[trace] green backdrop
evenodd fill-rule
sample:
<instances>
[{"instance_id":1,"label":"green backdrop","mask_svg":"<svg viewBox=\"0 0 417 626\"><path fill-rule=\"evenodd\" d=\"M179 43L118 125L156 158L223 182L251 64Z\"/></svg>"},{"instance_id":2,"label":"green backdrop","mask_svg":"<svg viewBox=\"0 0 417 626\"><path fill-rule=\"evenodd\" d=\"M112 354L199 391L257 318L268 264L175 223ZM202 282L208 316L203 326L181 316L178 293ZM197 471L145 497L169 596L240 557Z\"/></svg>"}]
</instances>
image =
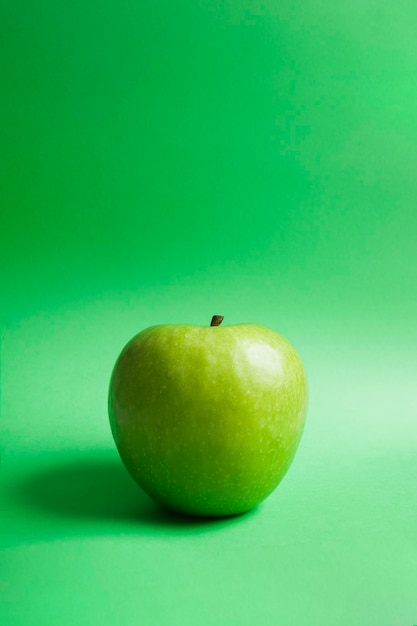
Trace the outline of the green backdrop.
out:
<instances>
[{"instance_id":1,"label":"green backdrop","mask_svg":"<svg viewBox=\"0 0 417 626\"><path fill-rule=\"evenodd\" d=\"M0 122L2 333L0 623L5 626L141 625L146 626L213 625L410 626L417 623L417 324L416 272L417 262L417 4L412 1L251 0L105 1L0 0ZM134 333L157 322L208 324L213 313L224 314L226 323L257 322L278 330L295 345L305 364L311 388L307 428L293 466L279 488L254 512L239 518L206 522L175 517L159 509L136 487L120 464L110 433L106 409L108 379L119 350Z\"/></svg>"}]
</instances>

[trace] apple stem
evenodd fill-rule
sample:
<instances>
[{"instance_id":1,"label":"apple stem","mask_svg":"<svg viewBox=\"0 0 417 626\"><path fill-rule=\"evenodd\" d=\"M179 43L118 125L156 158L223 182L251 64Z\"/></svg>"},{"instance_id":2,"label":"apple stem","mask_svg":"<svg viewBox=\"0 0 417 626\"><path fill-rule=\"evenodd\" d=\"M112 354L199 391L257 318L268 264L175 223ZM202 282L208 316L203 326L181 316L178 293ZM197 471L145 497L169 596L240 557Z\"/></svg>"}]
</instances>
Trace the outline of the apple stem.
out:
<instances>
[{"instance_id":1,"label":"apple stem","mask_svg":"<svg viewBox=\"0 0 417 626\"><path fill-rule=\"evenodd\" d=\"M224 318L224 316L220 315L214 315L212 318L210 326L220 326Z\"/></svg>"}]
</instances>

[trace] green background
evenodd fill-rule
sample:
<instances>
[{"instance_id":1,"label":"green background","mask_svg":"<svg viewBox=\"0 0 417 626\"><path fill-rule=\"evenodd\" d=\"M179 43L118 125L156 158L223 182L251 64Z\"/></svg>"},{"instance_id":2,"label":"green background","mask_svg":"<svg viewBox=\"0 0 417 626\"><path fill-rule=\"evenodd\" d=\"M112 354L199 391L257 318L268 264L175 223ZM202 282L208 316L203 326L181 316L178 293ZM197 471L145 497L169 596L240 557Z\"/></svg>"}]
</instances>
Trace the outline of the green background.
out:
<instances>
[{"instance_id":1,"label":"green background","mask_svg":"<svg viewBox=\"0 0 417 626\"><path fill-rule=\"evenodd\" d=\"M417 623L417 324L416 274L417 260L417 5L414 1L356 0L245 1L219 0L70 2L1 0L0 30L2 349L0 623L5 626L141 625L146 626L211 625L410 626ZM207 522L176 517L162 511L138 489L120 464L110 433L106 408L108 379L117 354L134 333L157 322L208 324L213 312L225 315L225 323L258 322L280 331L295 345L305 364L310 384L310 406L305 434L293 465L280 487L254 512L239 518Z\"/></svg>"}]
</instances>

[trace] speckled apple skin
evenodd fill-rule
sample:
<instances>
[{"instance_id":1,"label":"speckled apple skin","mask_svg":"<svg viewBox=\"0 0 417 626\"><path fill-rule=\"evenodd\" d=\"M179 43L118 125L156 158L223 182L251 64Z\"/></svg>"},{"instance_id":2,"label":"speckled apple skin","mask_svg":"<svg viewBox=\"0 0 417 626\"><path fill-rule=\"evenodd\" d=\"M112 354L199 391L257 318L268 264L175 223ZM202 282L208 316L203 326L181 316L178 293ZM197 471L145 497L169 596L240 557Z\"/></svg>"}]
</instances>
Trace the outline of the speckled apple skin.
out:
<instances>
[{"instance_id":1,"label":"speckled apple skin","mask_svg":"<svg viewBox=\"0 0 417 626\"><path fill-rule=\"evenodd\" d=\"M282 479L293 459L303 431L307 405L307 384L304 368L294 348L280 335L271 329L253 324L241 324L232 326L206 327L186 325L162 325L149 328L135 336L123 349L114 367L109 388L109 415L113 435L122 460L133 478L156 501L177 512L206 516L222 516L242 513L251 509L267 497Z\"/></svg>"}]
</instances>

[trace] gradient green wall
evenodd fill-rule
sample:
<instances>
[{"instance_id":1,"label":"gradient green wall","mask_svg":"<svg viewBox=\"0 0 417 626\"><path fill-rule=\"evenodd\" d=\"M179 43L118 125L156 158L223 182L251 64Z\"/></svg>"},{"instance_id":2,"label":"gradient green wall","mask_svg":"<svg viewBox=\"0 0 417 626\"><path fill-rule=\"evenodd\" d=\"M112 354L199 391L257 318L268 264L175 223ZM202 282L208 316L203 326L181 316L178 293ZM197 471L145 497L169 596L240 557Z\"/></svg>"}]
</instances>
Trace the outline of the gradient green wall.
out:
<instances>
[{"instance_id":1,"label":"gradient green wall","mask_svg":"<svg viewBox=\"0 0 417 626\"><path fill-rule=\"evenodd\" d=\"M397 626L417 624L417 495L417 322L417 80L417 4L410 1L246 1L240 0L39 2L0 0L0 128L2 319L1 519L0 622L6 626L93 625L283 624ZM207 524L174 518L153 507L131 482L118 461L107 420L106 395L111 368L122 346L134 333L151 324L168 322L209 323L212 313L224 314L226 323L257 322L275 328L293 342L304 361L310 381L310 407L305 435L292 469L278 490L255 512L242 518Z\"/></svg>"}]
</instances>

